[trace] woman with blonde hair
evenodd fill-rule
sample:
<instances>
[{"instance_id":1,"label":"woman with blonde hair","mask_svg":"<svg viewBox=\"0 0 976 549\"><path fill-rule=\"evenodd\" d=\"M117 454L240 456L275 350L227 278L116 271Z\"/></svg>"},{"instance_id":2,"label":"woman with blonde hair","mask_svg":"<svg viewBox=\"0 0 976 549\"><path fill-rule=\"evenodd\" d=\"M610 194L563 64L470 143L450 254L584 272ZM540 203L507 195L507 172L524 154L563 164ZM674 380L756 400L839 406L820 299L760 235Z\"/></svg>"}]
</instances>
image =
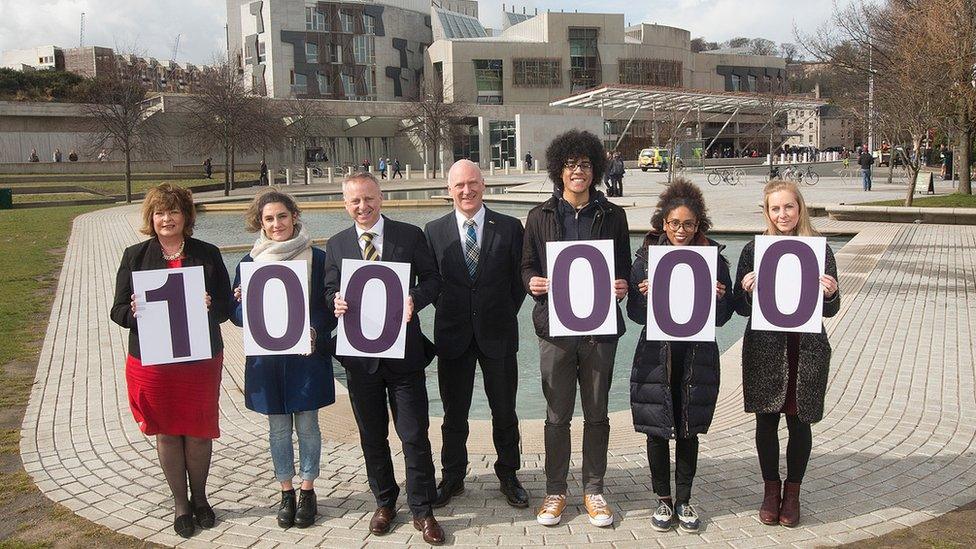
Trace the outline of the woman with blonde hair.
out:
<instances>
[{"instance_id":1,"label":"woman with blonde hair","mask_svg":"<svg viewBox=\"0 0 976 549\"><path fill-rule=\"evenodd\" d=\"M128 347L125 374L130 407L141 431L148 436L155 435L158 458L174 500L175 512L174 529L181 537L191 537L197 524L205 529L214 525L215 515L207 501L206 488L212 453L212 439L219 437L218 404L223 357L223 345L219 324L227 320L230 310L230 287L227 272L219 250L214 245L192 238L195 216L192 193L185 188L165 183L149 189L142 204L143 233L151 237L147 240L131 246L124 251L117 275L115 298L111 311L112 321L129 330ZM132 273L136 271L186 267L203 266L212 358L193 362L147 366L142 364L139 343L139 317L141 313L132 286Z\"/></svg>"},{"instance_id":2,"label":"woman with blonde hair","mask_svg":"<svg viewBox=\"0 0 976 549\"><path fill-rule=\"evenodd\" d=\"M281 497L277 519L279 526L305 528L313 525L318 508L313 484L320 471L321 435L318 420L318 410L333 403L335 399L332 359L331 331L336 327L336 318L329 313L325 305L324 269L326 252L312 246L310 234L301 220L301 211L294 198L274 187L258 192L245 215L245 229L259 234L251 251L238 264L233 285L236 306L231 313L231 322L243 327L241 280L241 265L248 262L305 260L308 268L309 286L309 303L312 351L309 355L287 355L247 356L245 364L245 405L249 409L268 416L270 449L276 480L281 484ZM292 441L293 431L297 432L301 483L297 501L293 481L296 474Z\"/></svg>"},{"instance_id":3,"label":"woman with blonde hair","mask_svg":"<svg viewBox=\"0 0 976 549\"><path fill-rule=\"evenodd\" d=\"M822 326L820 333L790 333L752 330L751 319L745 329L742 351L743 394L746 413L756 413L756 444L764 485L764 499L758 515L762 523L794 527L800 522L799 491L812 449L811 425L822 419L831 353L830 343ZM764 214L767 226L766 235L793 236L818 236L801 193L793 182L772 180L764 188ZM756 282L753 241L747 244L740 255L733 298L738 314L751 318L753 293ZM840 303L834 254L828 244L826 251L825 274L819 278L823 296L823 317L831 317L837 314ZM780 482L778 429L781 415L786 416L789 439L786 452L787 476L784 483Z\"/></svg>"}]
</instances>

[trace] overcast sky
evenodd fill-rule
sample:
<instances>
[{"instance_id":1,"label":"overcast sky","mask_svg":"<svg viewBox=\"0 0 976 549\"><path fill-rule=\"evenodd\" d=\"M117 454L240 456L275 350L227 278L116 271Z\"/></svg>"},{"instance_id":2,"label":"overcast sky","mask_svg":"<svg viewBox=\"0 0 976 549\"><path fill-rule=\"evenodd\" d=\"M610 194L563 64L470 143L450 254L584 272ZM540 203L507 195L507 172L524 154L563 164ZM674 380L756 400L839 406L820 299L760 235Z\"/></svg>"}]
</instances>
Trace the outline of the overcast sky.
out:
<instances>
[{"instance_id":1,"label":"overcast sky","mask_svg":"<svg viewBox=\"0 0 976 549\"><path fill-rule=\"evenodd\" d=\"M80 13L85 12L85 44L106 46L159 58L171 58L177 34L180 38L177 60L208 64L224 47L224 25L226 21L226 3L222 0L0 0L0 50L13 49L52 44L70 48L79 45ZM700 36L719 42L735 36L762 37L779 42L794 41L794 24L810 32L829 18L834 0L587 0L525 0L514 4L518 12L550 9L587 12L624 13L628 23L651 22L689 29L693 37ZM504 2L510 11L513 4L510 0L481 0L479 8L483 25L497 28L501 27L501 6Z\"/></svg>"}]
</instances>

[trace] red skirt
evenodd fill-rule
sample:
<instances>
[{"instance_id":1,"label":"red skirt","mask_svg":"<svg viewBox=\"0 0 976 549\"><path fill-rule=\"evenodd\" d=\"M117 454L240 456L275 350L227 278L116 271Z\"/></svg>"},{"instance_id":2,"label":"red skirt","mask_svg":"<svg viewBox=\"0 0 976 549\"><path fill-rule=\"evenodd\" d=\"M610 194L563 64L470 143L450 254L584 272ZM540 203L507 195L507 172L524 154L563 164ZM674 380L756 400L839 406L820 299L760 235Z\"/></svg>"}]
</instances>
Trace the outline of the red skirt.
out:
<instances>
[{"instance_id":1,"label":"red skirt","mask_svg":"<svg viewBox=\"0 0 976 549\"><path fill-rule=\"evenodd\" d=\"M130 408L142 432L147 435L181 435L211 439L219 437L219 409L218 404L222 367L222 352L214 358L200 361L165 365L143 366L140 359L128 355L126 362L126 380Z\"/></svg>"}]
</instances>

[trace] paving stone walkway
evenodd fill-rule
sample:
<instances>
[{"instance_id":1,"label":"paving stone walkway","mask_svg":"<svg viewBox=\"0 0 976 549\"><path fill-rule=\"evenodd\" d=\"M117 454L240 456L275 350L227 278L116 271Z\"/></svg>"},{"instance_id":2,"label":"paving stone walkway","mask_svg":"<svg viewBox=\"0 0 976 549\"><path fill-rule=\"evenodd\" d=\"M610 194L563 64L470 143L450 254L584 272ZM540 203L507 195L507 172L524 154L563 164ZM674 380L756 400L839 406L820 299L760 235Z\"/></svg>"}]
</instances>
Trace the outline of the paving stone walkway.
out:
<instances>
[{"instance_id":1,"label":"paving stone walkway","mask_svg":"<svg viewBox=\"0 0 976 549\"><path fill-rule=\"evenodd\" d=\"M814 426L814 451L804 484L802 525L794 529L764 526L755 517L762 490L754 446L753 418L742 412L738 343L722 355L723 383L712 432L701 437L701 453L693 498L705 520L701 534L657 533L648 525L653 502L643 436L633 432L629 412L614 413L606 496L619 512L615 526L606 530L590 526L580 503L580 454L573 455L569 509L562 525L550 529L535 524L533 512L510 509L499 496L493 474L488 421L472 421L471 468L464 494L437 513L452 545L665 547L694 546L731 547L810 546L853 541L921 522L976 499L976 394L972 340L976 323L976 227L960 226L867 224L837 255L843 296L841 312L826 324L834 349L825 420ZM139 433L127 406L123 361L126 333L107 318L122 248L138 241L136 207L119 207L79 216L72 230L22 431L21 451L25 467L43 493L83 517L136 538L183 547L347 547L424 544L408 521L404 501L393 533L379 538L367 533L373 504L347 397L322 411L323 451L322 476L316 483L321 516L313 528L282 530L275 525L276 484L272 477L264 417L246 410L243 404L243 356L238 328L224 324L226 366L220 399L222 436L216 441L210 489L219 522L188 541L173 535L168 493L151 440ZM542 421L522 422L524 462L521 478L537 503L544 490ZM435 452L439 450L439 421L430 428ZM400 454L394 457L399 479L404 477Z\"/></svg>"}]
</instances>

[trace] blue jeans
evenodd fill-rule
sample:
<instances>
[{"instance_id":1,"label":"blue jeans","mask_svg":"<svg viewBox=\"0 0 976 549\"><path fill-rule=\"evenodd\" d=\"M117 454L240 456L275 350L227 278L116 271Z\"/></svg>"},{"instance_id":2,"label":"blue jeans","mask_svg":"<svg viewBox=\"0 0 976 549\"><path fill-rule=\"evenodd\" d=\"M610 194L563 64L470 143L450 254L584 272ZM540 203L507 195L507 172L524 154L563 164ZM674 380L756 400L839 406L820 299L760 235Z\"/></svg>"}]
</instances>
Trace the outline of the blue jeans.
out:
<instances>
[{"instance_id":1,"label":"blue jeans","mask_svg":"<svg viewBox=\"0 0 976 549\"><path fill-rule=\"evenodd\" d=\"M867 191L871 191L871 169L861 169L862 174L863 190Z\"/></svg>"},{"instance_id":2,"label":"blue jeans","mask_svg":"<svg viewBox=\"0 0 976 549\"><path fill-rule=\"evenodd\" d=\"M269 433L270 449L274 466L276 479L280 482L290 481L295 477L294 452L292 441L293 421L294 429L297 433L299 445L300 476L303 481L311 481L317 478L320 472L321 436L318 421L318 410L311 410L291 414L269 415Z\"/></svg>"}]
</instances>

